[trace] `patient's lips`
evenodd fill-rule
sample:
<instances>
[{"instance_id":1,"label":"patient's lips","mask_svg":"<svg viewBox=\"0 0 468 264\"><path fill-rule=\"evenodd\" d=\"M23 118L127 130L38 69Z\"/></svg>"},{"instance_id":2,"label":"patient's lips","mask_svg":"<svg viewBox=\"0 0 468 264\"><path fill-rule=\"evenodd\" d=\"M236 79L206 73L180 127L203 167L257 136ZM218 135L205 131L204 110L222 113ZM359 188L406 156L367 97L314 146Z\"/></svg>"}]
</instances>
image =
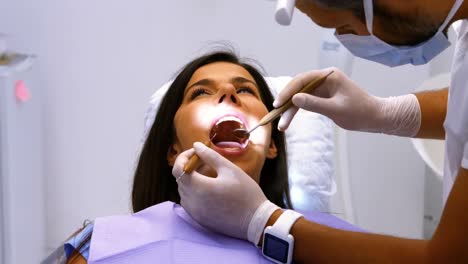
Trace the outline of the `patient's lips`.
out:
<instances>
[{"instance_id":1,"label":"patient's lips","mask_svg":"<svg viewBox=\"0 0 468 264\"><path fill-rule=\"evenodd\" d=\"M246 147L248 142L246 138L239 138L234 135L233 131L237 129L245 129L244 123L241 119L237 117L232 115L228 115L218 119L212 128L210 132L210 138L212 139L212 143L216 146L220 148L227 149L242 149Z\"/></svg>"}]
</instances>

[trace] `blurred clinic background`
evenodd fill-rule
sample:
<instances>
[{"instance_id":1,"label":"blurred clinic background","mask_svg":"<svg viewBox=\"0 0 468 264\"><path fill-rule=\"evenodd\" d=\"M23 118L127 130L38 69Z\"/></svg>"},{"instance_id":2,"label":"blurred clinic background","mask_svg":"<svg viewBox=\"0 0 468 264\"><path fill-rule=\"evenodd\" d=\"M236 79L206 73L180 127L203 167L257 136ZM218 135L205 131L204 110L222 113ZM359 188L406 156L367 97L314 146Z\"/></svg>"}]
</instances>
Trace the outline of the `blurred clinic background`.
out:
<instances>
[{"instance_id":1,"label":"blurred clinic background","mask_svg":"<svg viewBox=\"0 0 468 264\"><path fill-rule=\"evenodd\" d=\"M269 76L293 76L298 73L328 66L338 66L372 94L380 96L391 96L415 91L424 81L450 71L451 49L447 50L429 65L389 68L355 58L342 48L332 36L333 31L318 27L299 11L295 12L292 25L288 27L278 26L273 17L275 2L263 0L185 0L159 1L139 0L63 1L0 0L0 44L0 54L2 49L27 55L12 67L0 66L0 263L36 263L55 248L87 219L130 211L129 195L136 152L143 132L143 120L152 93L172 77L175 72L191 59L207 50L213 42L223 41L231 43L241 55L258 60ZM433 152L440 152L439 144L373 134L346 132L336 129L337 173L339 188L350 190L329 210L369 231L414 238L429 238L437 224L442 202L439 164L431 162ZM426 151L425 162L417 150Z\"/></svg>"}]
</instances>

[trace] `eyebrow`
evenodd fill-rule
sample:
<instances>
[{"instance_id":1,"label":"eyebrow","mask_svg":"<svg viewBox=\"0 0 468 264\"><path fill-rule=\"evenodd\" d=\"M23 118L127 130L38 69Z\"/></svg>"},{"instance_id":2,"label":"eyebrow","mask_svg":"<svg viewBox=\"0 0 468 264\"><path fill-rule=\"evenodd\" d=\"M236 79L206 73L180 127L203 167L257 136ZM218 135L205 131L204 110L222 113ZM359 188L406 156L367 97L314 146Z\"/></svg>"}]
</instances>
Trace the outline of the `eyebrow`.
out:
<instances>
[{"instance_id":1,"label":"eyebrow","mask_svg":"<svg viewBox=\"0 0 468 264\"><path fill-rule=\"evenodd\" d=\"M258 88L257 84L253 81L250 80L243 77L237 76L239 77L235 77L230 80L233 83L250 83L256 87L258 90Z\"/></svg>"},{"instance_id":2,"label":"eyebrow","mask_svg":"<svg viewBox=\"0 0 468 264\"><path fill-rule=\"evenodd\" d=\"M215 82L211 79L202 79L189 86L184 92L184 97L190 89L195 86L200 85L212 86ZM229 82L236 84L249 83L250 83L256 87L258 90L258 86L255 82L240 76L238 76L230 79Z\"/></svg>"}]
</instances>

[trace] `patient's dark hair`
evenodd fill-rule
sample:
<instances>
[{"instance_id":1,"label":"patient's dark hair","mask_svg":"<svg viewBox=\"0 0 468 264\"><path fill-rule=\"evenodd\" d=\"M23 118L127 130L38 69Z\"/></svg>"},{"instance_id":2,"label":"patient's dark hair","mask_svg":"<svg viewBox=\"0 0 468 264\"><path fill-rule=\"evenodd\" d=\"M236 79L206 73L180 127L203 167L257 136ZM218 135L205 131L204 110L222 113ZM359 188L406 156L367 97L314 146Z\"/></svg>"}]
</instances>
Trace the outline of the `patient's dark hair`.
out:
<instances>
[{"instance_id":1,"label":"patient's dark hair","mask_svg":"<svg viewBox=\"0 0 468 264\"><path fill-rule=\"evenodd\" d=\"M183 67L180 71L163 98L153 124L148 134L144 144L135 170L132 193L132 203L133 211L137 212L161 202L170 201L180 204L180 197L175 179L172 175L172 167L168 164L167 155L169 148L175 139L175 135L173 119L183 100L184 91L189 81L196 70L205 65L217 62L227 62L241 66L251 74L258 86L262 100L270 112L274 99L264 78L256 68L242 60L231 51L220 51L207 54L195 59ZM290 201L284 133L272 128L272 138L278 150L278 156L273 159L266 159L261 172L259 185L269 200L282 208L293 208ZM273 128L277 128L277 121L272 124Z\"/></svg>"}]
</instances>

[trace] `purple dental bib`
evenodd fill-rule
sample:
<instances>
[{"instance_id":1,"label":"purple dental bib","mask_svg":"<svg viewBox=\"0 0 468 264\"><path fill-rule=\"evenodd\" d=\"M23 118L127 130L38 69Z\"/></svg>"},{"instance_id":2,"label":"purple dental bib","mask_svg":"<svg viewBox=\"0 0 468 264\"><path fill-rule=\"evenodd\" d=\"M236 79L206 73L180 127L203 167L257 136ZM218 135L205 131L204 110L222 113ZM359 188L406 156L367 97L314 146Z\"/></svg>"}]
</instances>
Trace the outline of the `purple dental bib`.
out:
<instances>
[{"instance_id":1,"label":"purple dental bib","mask_svg":"<svg viewBox=\"0 0 468 264\"><path fill-rule=\"evenodd\" d=\"M120 263L217 263L271 263L262 256L261 251L248 241L241 240L218 234L208 230L196 223L185 211L181 206L171 202L165 202L131 215L125 215L104 217L95 219L88 263L111 263L115 264ZM362 231L362 230L333 216L314 212L303 216L315 222L342 229L354 231Z\"/></svg>"}]
</instances>

